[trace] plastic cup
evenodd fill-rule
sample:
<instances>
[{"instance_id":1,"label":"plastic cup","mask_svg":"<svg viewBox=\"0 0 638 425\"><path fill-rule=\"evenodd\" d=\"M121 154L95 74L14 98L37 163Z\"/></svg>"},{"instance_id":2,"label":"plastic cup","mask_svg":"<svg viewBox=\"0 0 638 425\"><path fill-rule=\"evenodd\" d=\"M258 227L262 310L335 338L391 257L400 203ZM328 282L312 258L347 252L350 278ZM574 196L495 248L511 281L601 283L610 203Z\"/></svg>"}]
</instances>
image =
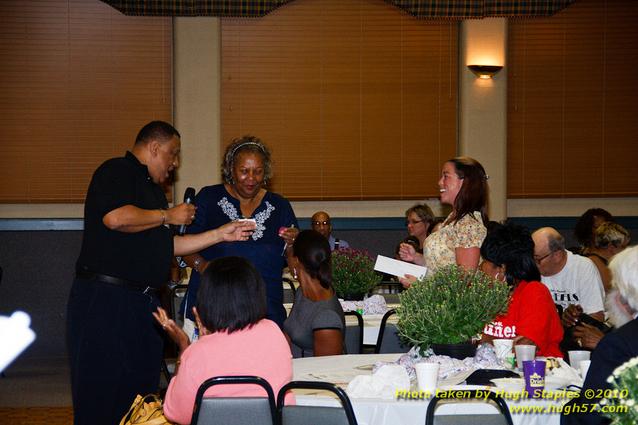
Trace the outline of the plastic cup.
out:
<instances>
[{"instance_id":1,"label":"plastic cup","mask_svg":"<svg viewBox=\"0 0 638 425\"><path fill-rule=\"evenodd\" d=\"M498 359L503 360L509 356L512 355L513 341L512 339L495 339L493 341L492 340L496 355Z\"/></svg>"},{"instance_id":2,"label":"plastic cup","mask_svg":"<svg viewBox=\"0 0 638 425\"><path fill-rule=\"evenodd\" d=\"M586 379L587 373L591 364L591 360L581 360L579 363L579 369L582 379Z\"/></svg>"},{"instance_id":3,"label":"plastic cup","mask_svg":"<svg viewBox=\"0 0 638 425\"><path fill-rule=\"evenodd\" d=\"M437 385L438 379L439 363L430 363L422 362L415 364L415 369L417 377L418 385L419 390L429 392L434 395Z\"/></svg>"},{"instance_id":4,"label":"plastic cup","mask_svg":"<svg viewBox=\"0 0 638 425\"><path fill-rule=\"evenodd\" d=\"M525 360L523 363L523 371L526 390L531 397L536 398L540 398L545 385L545 376L546 362L543 360Z\"/></svg>"},{"instance_id":5,"label":"plastic cup","mask_svg":"<svg viewBox=\"0 0 638 425\"><path fill-rule=\"evenodd\" d=\"M536 347L535 345L515 345L514 349L516 354L517 366L519 369L523 369L523 362L525 361L534 360L535 357Z\"/></svg>"},{"instance_id":6,"label":"plastic cup","mask_svg":"<svg viewBox=\"0 0 638 425\"><path fill-rule=\"evenodd\" d=\"M569 363L572 368L578 369L580 361L590 360L591 352L584 350L571 350L573 351L568 351Z\"/></svg>"}]
</instances>

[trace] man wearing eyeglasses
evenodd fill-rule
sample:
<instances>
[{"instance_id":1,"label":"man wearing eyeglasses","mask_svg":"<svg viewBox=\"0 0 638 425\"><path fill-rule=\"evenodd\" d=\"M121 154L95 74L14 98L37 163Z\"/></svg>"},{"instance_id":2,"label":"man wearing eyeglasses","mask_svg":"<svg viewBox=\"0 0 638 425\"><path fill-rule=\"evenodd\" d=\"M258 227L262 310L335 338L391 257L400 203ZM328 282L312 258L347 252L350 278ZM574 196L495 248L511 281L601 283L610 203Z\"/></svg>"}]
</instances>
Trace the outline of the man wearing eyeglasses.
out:
<instances>
[{"instance_id":1,"label":"man wearing eyeglasses","mask_svg":"<svg viewBox=\"0 0 638 425\"><path fill-rule=\"evenodd\" d=\"M565 241L561 234L553 228L545 227L533 232L532 237L535 245L534 250L534 258L542 277L542 281L552 293L555 303L563 307L562 321L564 326L569 328L576 324L581 313L585 313L600 321L604 321L604 291L600 274L591 260L585 257L573 254L565 248Z\"/></svg>"},{"instance_id":2,"label":"man wearing eyeglasses","mask_svg":"<svg viewBox=\"0 0 638 425\"><path fill-rule=\"evenodd\" d=\"M327 213L323 211L319 211L312 215L311 221L312 229L320 233L327 238L330 244L331 250L339 249L348 248L349 246L348 242L344 240L336 238L331 234L332 228L330 217Z\"/></svg>"}]
</instances>

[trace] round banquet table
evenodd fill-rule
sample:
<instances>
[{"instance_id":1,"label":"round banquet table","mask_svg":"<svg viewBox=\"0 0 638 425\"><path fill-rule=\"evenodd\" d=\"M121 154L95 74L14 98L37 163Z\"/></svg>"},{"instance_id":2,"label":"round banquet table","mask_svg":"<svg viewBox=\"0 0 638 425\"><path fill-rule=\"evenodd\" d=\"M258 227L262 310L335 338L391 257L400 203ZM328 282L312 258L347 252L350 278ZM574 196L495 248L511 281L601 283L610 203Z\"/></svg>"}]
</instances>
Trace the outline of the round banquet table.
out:
<instances>
[{"instance_id":1,"label":"round banquet table","mask_svg":"<svg viewBox=\"0 0 638 425\"><path fill-rule=\"evenodd\" d=\"M371 374L371 365L378 361L393 362L402 354L363 354L361 355L350 355L315 357L293 359L293 380L325 381L333 383L345 389L350 381L357 375ZM423 425L429 400L402 400L378 398L350 398L359 425ZM496 408L485 403L468 401L442 404L437 408L436 413L445 415L466 414L476 415L497 413ZM514 425L560 425L560 413L511 413ZM295 392L296 401L298 405L337 406L339 402L332 397L316 391L304 390ZM526 399L517 401L506 400L508 406L539 406L556 409L569 400L565 399L556 401L541 399ZM493 387L484 387L461 385L441 387L447 389L488 389Z\"/></svg>"}]
</instances>

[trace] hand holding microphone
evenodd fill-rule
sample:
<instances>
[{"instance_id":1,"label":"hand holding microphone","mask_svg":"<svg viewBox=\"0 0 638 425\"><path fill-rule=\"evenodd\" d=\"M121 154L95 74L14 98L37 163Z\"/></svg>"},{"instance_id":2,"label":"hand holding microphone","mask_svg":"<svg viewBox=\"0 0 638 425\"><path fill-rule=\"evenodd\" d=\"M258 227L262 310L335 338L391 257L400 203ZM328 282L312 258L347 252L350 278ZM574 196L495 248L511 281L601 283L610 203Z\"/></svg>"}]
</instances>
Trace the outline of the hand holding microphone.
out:
<instances>
[{"instance_id":1,"label":"hand holding microphone","mask_svg":"<svg viewBox=\"0 0 638 425\"><path fill-rule=\"evenodd\" d=\"M187 221L180 226L178 232L179 235L184 235L186 230L186 226L194 220L195 216L195 211L196 207L191 204L195 196L195 188L189 187L185 190L184 197L184 203L181 205L186 205L187 213L193 211L189 217L191 221Z\"/></svg>"},{"instance_id":2,"label":"hand holding microphone","mask_svg":"<svg viewBox=\"0 0 638 425\"><path fill-rule=\"evenodd\" d=\"M181 219L174 224L180 224L177 234L182 237L185 233L187 225L191 224L195 217L196 207L192 205L195 195L195 188L189 187L185 190L184 197L184 201L182 204L178 205L170 210L176 210ZM179 267L183 268L187 267L187 263L183 260L181 256L176 257Z\"/></svg>"},{"instance_id":3,"label":"hand holding microphone","mask_svg":"<svg viewBox=\"0 0 638 425\"><path fill-rule=\"evenodd\" d=\"M191 224L195 217L196 207L192 205L195 195L195 189L191 187L186 189L184 196L184 203L177 205L174 207L167 210L167 219L166 221L168 224L179 225L177 234L181 236L185 233L187 225Z\"/></svg>"}]
</instances>

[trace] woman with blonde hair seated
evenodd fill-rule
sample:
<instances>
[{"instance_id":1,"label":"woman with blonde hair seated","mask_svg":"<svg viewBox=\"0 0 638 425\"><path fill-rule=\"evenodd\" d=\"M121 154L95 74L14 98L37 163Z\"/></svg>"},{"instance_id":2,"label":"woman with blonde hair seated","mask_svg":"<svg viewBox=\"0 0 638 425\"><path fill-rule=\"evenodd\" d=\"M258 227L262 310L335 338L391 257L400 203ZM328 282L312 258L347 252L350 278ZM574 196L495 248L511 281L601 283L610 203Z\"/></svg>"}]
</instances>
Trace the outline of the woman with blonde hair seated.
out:
<instances>
[{"instance_id":1,"label":"woman with blonde hair seated","mask_svg":"<svg viewBox=\"0 0 638 425\"><path fill-rule=\"evenodd\" d=\"M435 218L431 208L425 204L417 204L409 208L405 213L407 230L409 235L417 238L419 242L419 248L416 252L422 252L424 242L431 232L431 228Z\"/></svg>"},{"instance_id":2,"label":"woman with blonde hair seated","mask_svg":"<svg viewBox=\"0 0 638 425\"><path fill-rule=\"evenodd\" d=\"M597 227L594 231L593 247L584 249L582 255L590 258L597 268L600 274L606 293L611 289L611 273L608 268L608 264L612 257L626 248L630 241L630 233L622 226L613 222L604 222Z\"/></svg>"},{"instance_id":3,"label":"woman with blonde hair seated","mask_svg":"<svg viewBox=\"0 0 638 425\"><path fill-rule=\"evenodd\" d=\"M569 410L563 410L562 424L606 424L612 421L600 413L600 409L592 409L601 399L601 395L606 395L611 386L609 378L617 367L638 356L638 298L638 247L631 247L614 256L609 265L612 275L612 282L614 289L607 296L607 304L614 303L614 308L610 310L610 319L616 330L605 335L591 355L591 363L581 390L581 397L573 401L576 407L568 411L572 414L564 414Z\"/></svg>"},{"instance_id":4,"label":"woman with blonde hair seated","mask_svg":"<svg viewBox=\"0 0 638 425\"><path fill-rule=\"evenodd\" d=\"M605 311L613 323L614 314L617 310L617 302L609 302L614 299L611 270L607 266L612 257L624 250L627 246L630 240L629 232L625 228L618 224L613 222L604 222L595 229L594 234L594 248L586 249L582 255L589 257L596 266L601 276L605 291L608 295L605 304ZM586 323L580 322L573 328L573 335L581 347L587 349L594 349L605 334L601 329Z\"/></svg>"},{"instance_id":5,"label":"woman with blonde hair seated","mask_svg":"<svg viewBox=\"0 0 638 425\"><path fill-rule=\"evenodd\" d=\"M224 257L212 261L203 273L201 285L198 290L196 306L193 310L199 332L199 339L191 344L188 335L160 308L153 315L167 333L178 345L180 352L176 374L171 380L165 397L164 414L169 420L181 424L190 423L197 390L204 381L211 377L231 375L252 375L261 377L267 380L276 394L282 386L292 379L292 356L286 339L277 324L266 318L266 302L265 285L261 277L249 261L240 257ZM265 392L257 386L222 386L211 387L205 395L209 397L264 396Z\"/></svg>"}]
</instances>

